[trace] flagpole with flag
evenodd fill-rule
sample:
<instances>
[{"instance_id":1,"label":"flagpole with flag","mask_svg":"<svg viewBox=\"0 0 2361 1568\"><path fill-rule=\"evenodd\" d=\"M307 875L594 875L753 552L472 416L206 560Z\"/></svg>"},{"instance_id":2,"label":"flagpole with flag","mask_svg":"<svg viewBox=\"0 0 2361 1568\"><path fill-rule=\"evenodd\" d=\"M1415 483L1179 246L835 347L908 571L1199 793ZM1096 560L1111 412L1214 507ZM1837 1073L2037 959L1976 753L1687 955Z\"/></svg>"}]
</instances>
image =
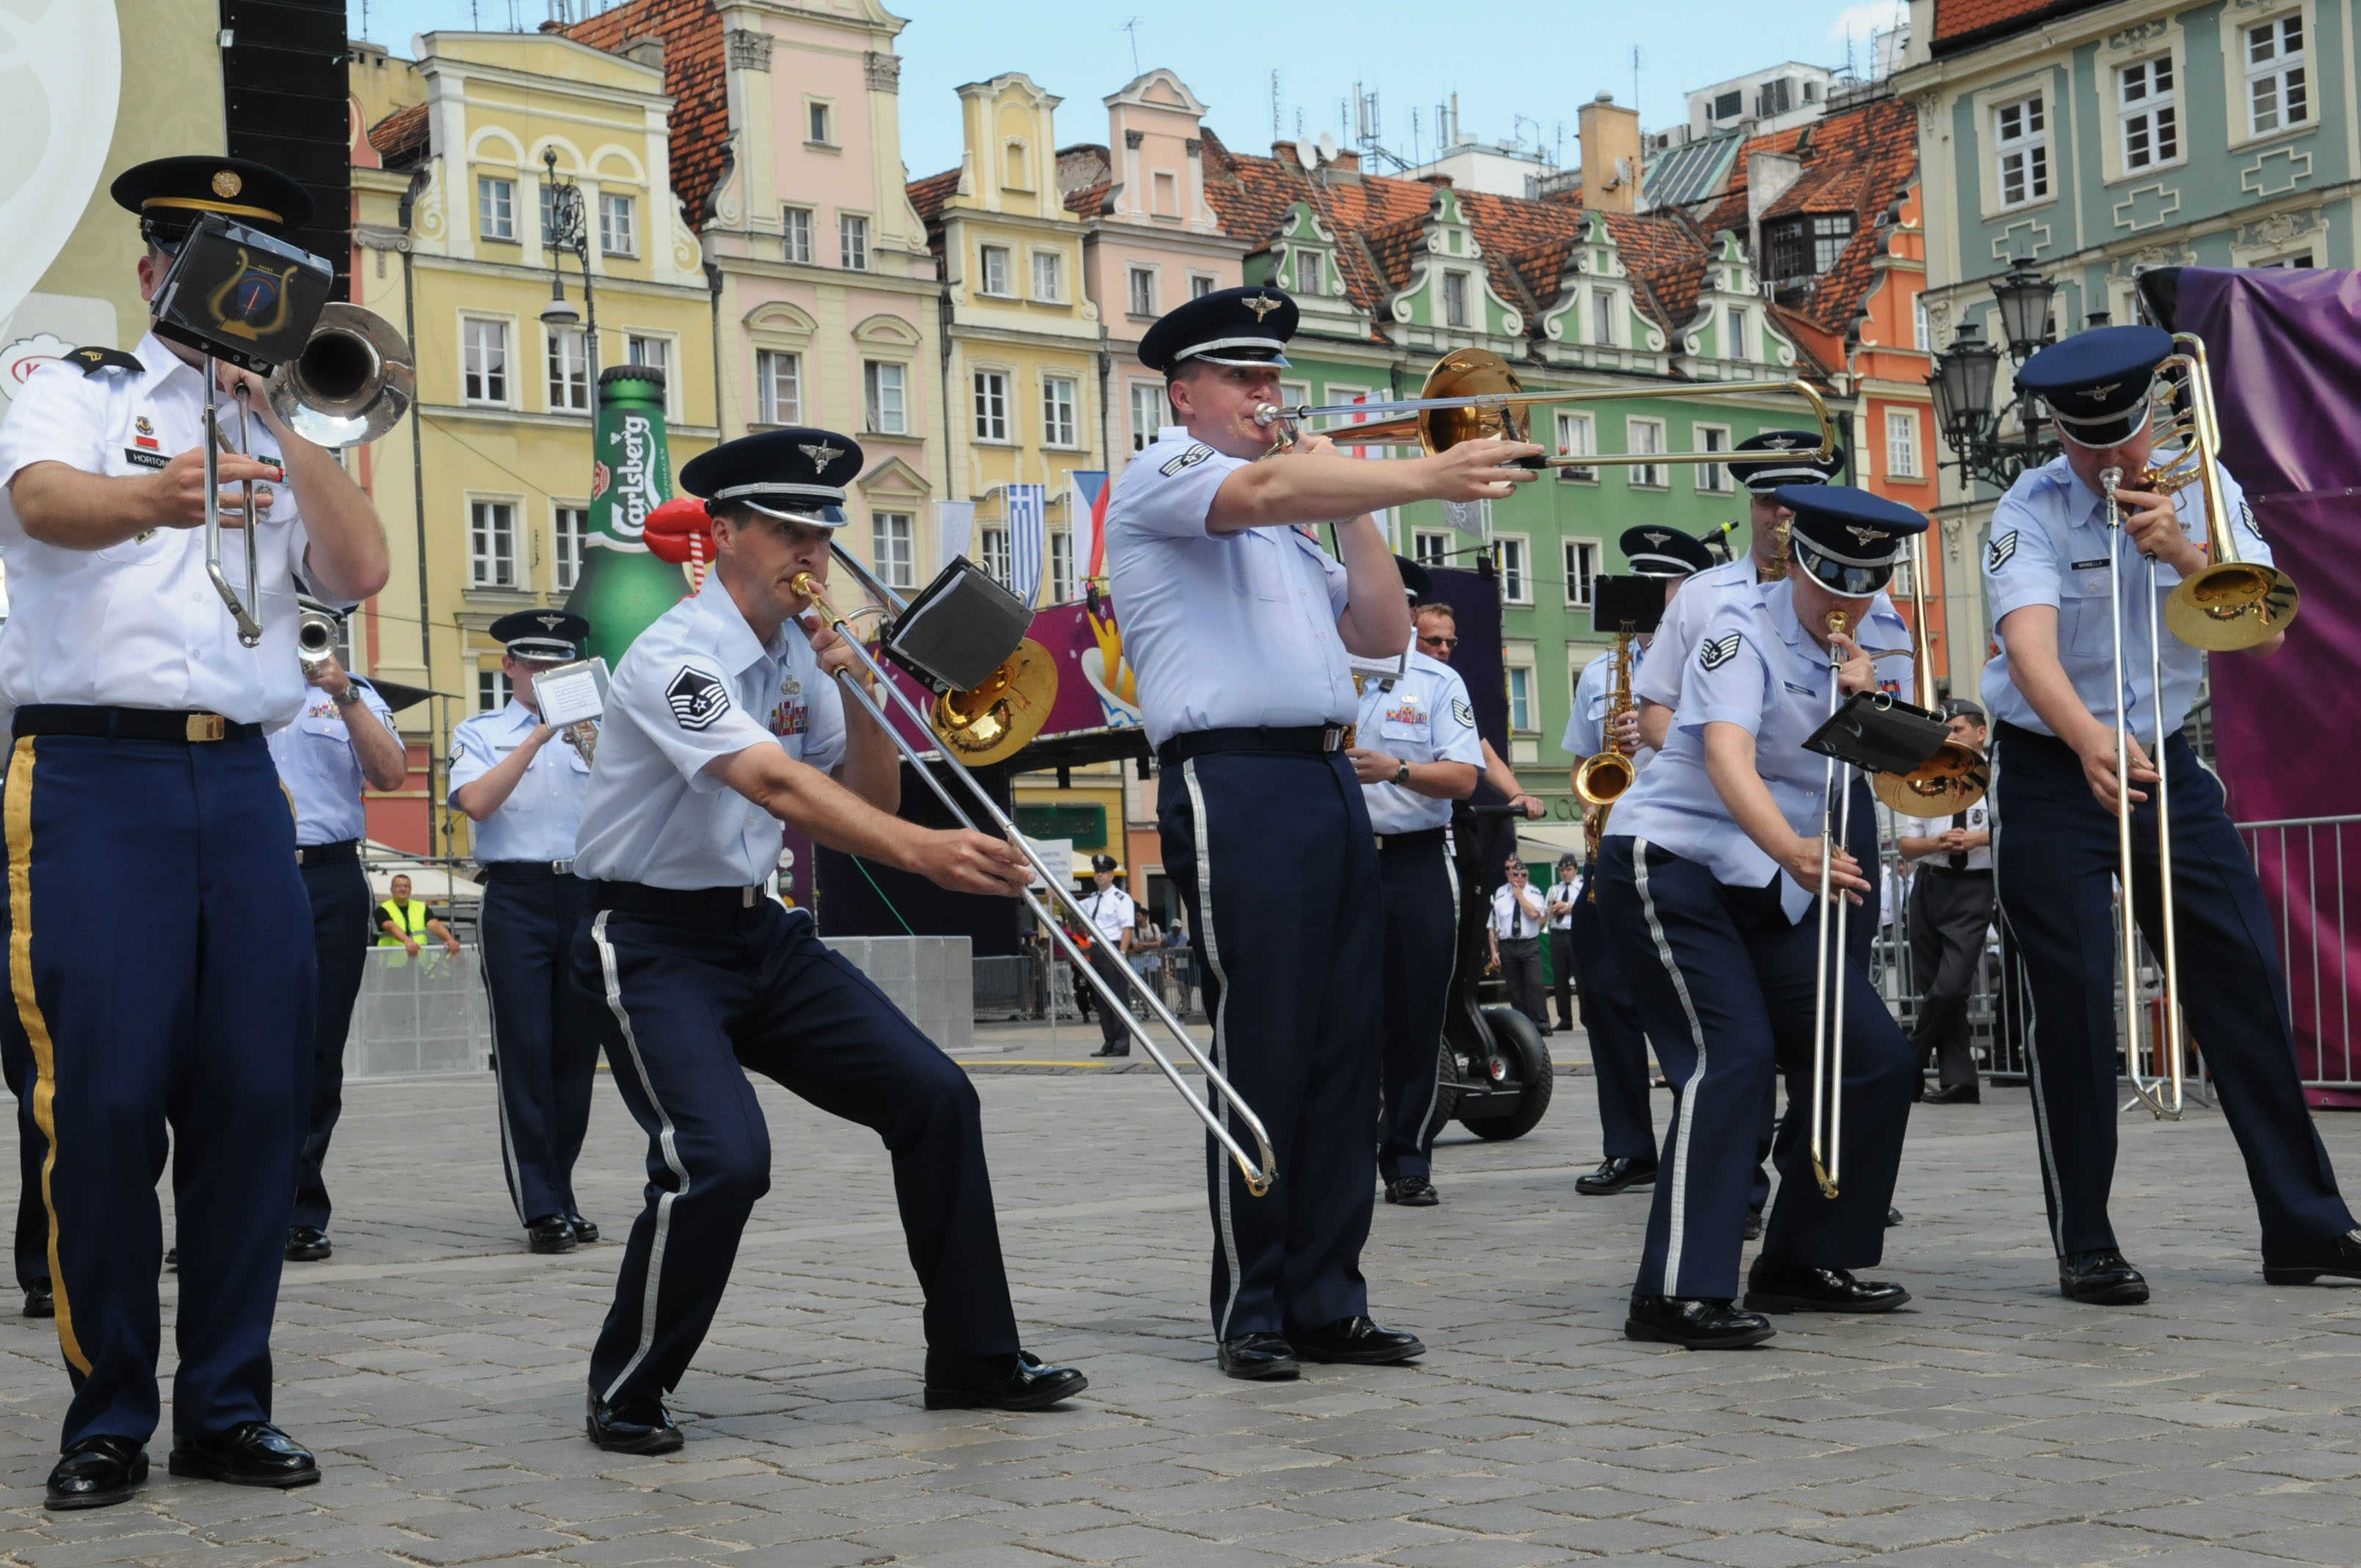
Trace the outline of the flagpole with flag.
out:
<instances>
[{"instance_id":1,"label":"flagpole with flag","mask_svg":"<svg viewBox=\"0 0 2361 1568\"><path fill-rule=\"evenodd\" d=\"M1108 470L1074 470L1070 473L1071 494L1069 510L1078 589L1080 584L1106 581L1105 545L1106 511L1112 490Z\"/></svg>"},{"instance_id":2,"label":"flagpole with flag","mask_svg":"<svg viewBox=\"0 0 2361 1568\"><path fill-rule=\"evenodd\" d=\"M1005 512L1011 550L1011 591L1028 608L1037 605L1047 552L1047 485L1033 483L1016 483L1004 487Z\"/></svg>"}]
</instances>

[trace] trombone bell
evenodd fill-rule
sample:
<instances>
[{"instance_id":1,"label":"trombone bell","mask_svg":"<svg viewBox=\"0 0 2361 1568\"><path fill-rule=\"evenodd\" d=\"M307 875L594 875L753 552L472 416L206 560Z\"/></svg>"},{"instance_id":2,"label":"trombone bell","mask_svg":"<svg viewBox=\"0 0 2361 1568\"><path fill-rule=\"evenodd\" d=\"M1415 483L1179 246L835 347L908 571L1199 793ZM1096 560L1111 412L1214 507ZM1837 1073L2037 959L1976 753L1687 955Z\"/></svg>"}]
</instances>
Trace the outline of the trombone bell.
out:
<instances>
[{"instance_id":1,"label":"trombone bell","mask_svg":"<svg viewBox=\"0 0 2361 1568\"><path fill-rule=\"evenodd\" d=\"M2165 622L2175 636L2192 646L2211 651L2240 651L2256 646L2282 631L2300 609L2298 588L2287 575L2271 566L2240 560L2215 563L2187 578L2169 594Z\"/></svg>"},{"instance_id":2,"label":"trombone bell","mask_svg":"<svg viewBox=\"0 0 2361 1568\"><path fill-rule=\"evenodd\" d=\"M334 301L324 307L310 339L298 357L280 366L269 381L266 397L278 418L302 438L323 447L338 448L372 442L390 430L409 409L415 397L414 360L410 346L390 322L367 309Z\"/></svg>"},{"instance_id":3,"label":"trombone bell","mask_svg":"<svg viewBox=\"0 0 2361 1568\"><path fill-rule=\"evenodd\" d=\"M1029 638L983 683L967 690L946 693L937 697L930 714L931 728L940 742L972 768L1002 762L1027 745L1047 723L1056 696L1059 681L1053 659L1043 646Z\"/></svg>"},{"instance_id":4,"label":"trombone bell","mask_svg":"<svg viewBox=\"0 0 2361 1568\"><path fill-rule=\"evenodd\" d=\"M1983 756L1960 741L1947 740L1933 757L1907 773L1872 773L1871 782L1875 796L1891 809L1905 815L1927 818L1957 814L1982 798L1989 786L1989 770Z\"/></svg>"}]
</instances>

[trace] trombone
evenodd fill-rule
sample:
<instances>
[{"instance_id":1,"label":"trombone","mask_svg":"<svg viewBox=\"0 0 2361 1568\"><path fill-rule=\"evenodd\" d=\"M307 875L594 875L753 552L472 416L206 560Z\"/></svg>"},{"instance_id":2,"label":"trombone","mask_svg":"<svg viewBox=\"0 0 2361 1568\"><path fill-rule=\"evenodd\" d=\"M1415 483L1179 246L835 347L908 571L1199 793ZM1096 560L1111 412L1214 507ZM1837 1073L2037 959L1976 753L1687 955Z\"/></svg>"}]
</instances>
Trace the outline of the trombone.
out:
<instances>
[{"instance_id":1,"label":"trombone","mask_svg":"<svg viewBox=\"0 0 2361 1568\"><path fill-rule=\"evenodd\" d=\"M1928 817L1956 815L1984 796L1990 775L1984 756L1961 741L1947 740L1932 757L1907 773L1873 773L1871 782L1874 795L1891 809L1907 816ZM1927 604L1923 586L1925 561L1922 536L1911 537L1911 626L1916 706L1934 715L1938 711L1927 626Z\"/></svg>"},{"instance_id":2,"label":"trombone","mask_svg":"<svg viewBox=\"0 0 2361 1568\"><path fill-rule=\"evenodd\" d=\"M1352 444L1417 445L1430 455L1475 439L1527 440L1522 411L1530 405L1583 404L1661 397L1660 388L1527 392L1508 361L1486 349L1464 348L1446 355L1429 371L1419 398L1378 402L1263 408L1255 414L1257 424L1275 426L1274 451L1293 444L1298 424L1312 419L1353 418L1365 420L1324 433ZM1827 458L1837 451L1837 427L1818 390L1802 379L1697 384L1687 394L1704 397L1795 395L1807 403L1820 432L1820 444L1806 455ZM1541 469L1728 462L1733 455L1727 451L1563 455L1532 461ZM1399 417L1366 421L1371 413Z\"/></svg>"},{"instance_id":3,"label":"trombone","mask_svg":"<svg viewBox=\"0 0 2361 1568\"><path fill-rule=\"evenodd\" d=\"M1809 1146L1815 1179L1825 1198L1836 1199L1840 1182L1842 1050L1846 994L1844 970L1850 905L1841 889L1835 889L1835 909L1830 909L1832 860L1849 836L1850 773L1830 754L1824 761L1824 797L1819 874ZM1832 637L1846 630L1850 618L1843 609L1828 610L1825 629L1830 634L1828 717L1833 718L1841 702L1841 673L1846 659ZM1832 922L1836 971L1832 981L1830 970Z\"/></svg>"},{"instance_id":4,"label":"trombone","mask_svg":"<svg viewBox=\"0 0 2361 1568\"><path fill-rule=\"evenodd\" d=\"M1127 1002L1102 977L1058 919L1028 889L1021 896L1113 1016L1119 1018L1237 1166L1251 1195L1266 1195L1278 1171L1275 1154L1263 1124L1151 988L1126 968L1129 989L1135 991L1205 1076L1208 1088L1241 1120L1258 1146L1258 1157L1250 1157L1214 1111L1191 1090L1148 1029L1132 1016ZM1001 835L1017 848L1059 903L1083 929L1092 924L1060 872L1053 872L971 770L953 754L960 747L955 737L946 737L939 755ZM923 729L940 733L940 726L898 686L854 632L848 618L824 597L824 587L811 573L797 573L791 586L846 642L894 707ZM891 723L884 709L849 671L839 671L841 688L884 729L895 748L958 822L979 831L975 818L922 762L917 750ZM868 591L898 615L908 604L839 545L831 544L832 553ZM979 691L1021 679L1022 648ZM1048 718L1048 702L1038 701L1023 717L1028 739ZM938 714L968 712L959 703L938 704Z\"/></svg>"}]
</instances>

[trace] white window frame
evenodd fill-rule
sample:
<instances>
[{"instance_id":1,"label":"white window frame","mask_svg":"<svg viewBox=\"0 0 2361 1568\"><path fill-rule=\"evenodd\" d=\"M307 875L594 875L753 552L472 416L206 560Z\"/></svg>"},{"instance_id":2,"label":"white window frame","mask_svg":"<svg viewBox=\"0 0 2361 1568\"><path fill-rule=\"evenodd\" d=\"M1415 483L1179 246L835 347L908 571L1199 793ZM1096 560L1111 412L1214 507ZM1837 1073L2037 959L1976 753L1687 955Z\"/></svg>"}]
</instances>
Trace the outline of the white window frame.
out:
<instances>
[{"instance_id":1,"label":"white window frame","mask_svg":"<svg viewBox=\"0 0 2361 1568\"><path fill-rule=\"evenodd\" d=\"M477 712L501 712L513 697L512 685L506 674L502 653L479 655L477 664Z\"/></svg>"},{"instance_id":2,"label":"white window frame","mask_svg":"<svg viewBox=\"0 0 2361 1568\"><path fill-rule=\"evenodd\" d=\"M1004 367L981 367L972 369L970 376L972 439L982 444L1014 444L1012 411L1010 405L1012 373Z\"/></svg>"},{"instance_id":3,"label":"white window frame","mask_svg":"<svg viewBox=\"0 0 2361 1568\"><path fill-rule=\"evenodd\" d=\"M2046 90L1997 98L1985 107L1984 125L1990 138L1991 153L1987 172L1991 181L1989 211L2010 212L2043 204L2055 199L2057 178L2050 132L2054 117ZM2011 158L2022 158L2020 193L2012 200L2008 193ZM2005 128L2014 111L2017 128L2012 136Z\"/></svg>"},{"instance_id":4,"label":"white window frame","mask_svg":"<svg viewBox=\"0 0 2361 1568\"><path fill-rule=\"evenodd\" d=\"M1586 324L1594 345L1609 347L1621 346L1618 340L1618 323L1622 313L1618 308L1620 291L1608 289L1594 289L1590 293L1588 309L1589 320Z\"/></svg>"},{"instance_id":5,"label":"white window frame","mask_svg":"<svg viewBox=\"0 0 2361 1568\"><path fill-rule=\"evenodd\" d=\"M1154 317L1159 313L1156 308L1159 292L1157 269L1152 267L1131 264L1126 269L1126 314L1135 317ZM1145 297L1144 309L1142 301L1143 282Z\"/></svg>"},{"instance_id":6,"label":"white window frame","mask_svg":"<svg viewBox=\"0 0 2361 1568\"><path fill-rule=\"evenodd\" d=\"M544 325L544 408L553 414L588 415L593 406L587 333L581 328Z\"/></svg>"},{"instance_id":7,"label":"white window frame","mask_svg":"<svg viewBox=\"0 0 2361 1568\"><path fill-rule=\"evenodd\" d=\"M979 526L976 536L978 552L977 563L996 581L1006 587L1013 573L1013 551L1010 533L1005 523Z\"/></svg>"},{"instance_id":8,"label":"white window frame","mask_svg":"<svg viewBox=\"0 0 2361 1568\"><path fill-rule=\"evenodd\" d=\"M465 313L460 317L462 402L467 406L514 408L517 390L514 361L514 323L512 318ZM497 330L500 364L495 367L487 361L480 369L474 363L477 353L472 329L486 326ZM470 389L470 383L480 379L483 384L480 390Z\"/></svg>"},{"instance_id":9,"label":"white window frame","mask_svg":"<svg viewBox=\"0 0 2361 1568\"><path fill-rule=\"evenodd\" d=\"M915 513L886 510L872 513L871 539L873 568L884 585L901 589L916 587L917 531Z\"/></svg>"},{"instance_id":10,"label":"white window frame","mask_svg":"<svg viewBox=\"0 0 2361 1568\"><path fill-rule=\"evenodd\" d=\"M867 214L840 212L839 216L840 240L840 265L842 269L866 271L870 269L869 218Z\"/></svg>"},{"instance_id":11,"label":"white window frame","mask_svg":"<svg viewBox=\"0 0 2361 1568\"><path fill-rule=\"evenodd\" d=\"M1470 302L1470 273L1457 269L1445 269L1442 276L1440 294L1444 326L1463 329L1472 329L1474 322Z\"/></svg>"},{"instance_id":12,"label":"white window frame","mask_svg":"<svg viewBox=\"0 0 2361 1568\"><path fill-rule=\"evenodd\" d=\"M1154 443L1159 430L1170 422L1170 405L1163 382L1133 379L1127 383L1127 403L1130 424L1130 451L1135 453Z\"/></svg>"},{"instance_id":13,"label":"white window frame","mask_svg":"<svg viewBox=\"0 0 2361 1568\"><path fill-rule=\"evenodd\" d=\"M1931 323L1924 296L1921 292L1912 297L1912 346L1916 352L1931 352Z\"/></svg>"},{"instance_id":14,"label":"white window frame","mask_svg":"<svg viewBox=\"0 0 2361 1568\"><path fill-rule=\"evenodd\" d=\"M2120 172L2125 175L2148 173L2184 162L2185 146L2180 115L2178 61L2170 51L2114 65L2112 71L2116 132L2115 147ZM2156 85L2160 74L2164 85Z\"/></svg>"},{"instance_id":15,"label":"white window frame","mask_svg":"<svg viewBox=\"0 0 2361 1568\"><path fill-rule=\"evenodd\" d=\"M1082 383L1077 376L1045 373L1040 379L1040 400L1043 421L1043 446L1070 450L1081 448L1083 420ZM1063 389L1063 401L1060 407L1059 389Z\"/></svg>"},{"instance_id":16,"label":"white window frame","mask_svg":"<svg viewBox=\"0 0 2361 1568\"><path fill-rule=\"evenodd\" d=\"M1059 249L1034 249L1029 254L1029 281L1032 299L1038 302L1059 304L1067 302L1063 264L1066 255ZM1043 286L1046 268L1048 287Z\"/></svg>"},{"instance_id":17,"label":"white window frame","mask_svg":"<svg viewBox=\"0 0 2361 1568\"><path fill-rule=\"evenodd\" d=\"M1754 359L1752 335L1752 314L1750 305L1731 303L1725 306L1723 357L1733 361L1751 362Z\"/></svg>"},{"instance_id":18,"label":"white window frame","mask_svg":"<svg viewBox=\"0 0 2361 1568\"><path fill-rule=\"evenodd\" d=\"M1507 702L1509 728L1513 735L1539 735L1541 718L1536 674L1532 652L1530 648L1521 648L1512 652L1503 651L1503 690ZM1524 695L1521 703L1527 723L1517 723L1520 702L1517 693L1519 674L1523 677Z\"/></svg>"},{"instance_id":19,"label":"white window frame","mask_svg":"<svg viewBox=\"0 0 2361 1568\"><path fill-rule=\"evenodd\" d=\"M638 257L638 230L635 198L629 192L601 191L598 196L599 245L602 255L629 258ZM619 212L620 222L616 222Z\"/></svg>"},{"instance_id":20,"label":"white window frame","mask_svg":"<svg viewBox=\"0 0 2361 1568\"><path fill-rule=\"evenodd\" d=\"M551 515L553 576L553 590L560 592L569 591L578 582L588 543L589 510L588 503L562 500L553 500ZM566 525L569 515L579 520L579 530L569 530Z\"/></svg>"},{"instance_id":21,"label":"white window frame","mask_svg":"<svg viewBox=\"0 0 2361 1568\"><path fill-rule=\"evenodd\" d=\"M1564 599L1567 609L1588 609L1593 603L1593 589L1604 558L1603 542L1592 538L1567 537L1561 540Z\"/></svg>"},{"instance_id":22,"label":"white window frame","mask_svg":"<svg viewBox=\"0 0 2361 1568\"><path fill-rule=\"evenodd\" d=\"M763 347L756 349L755 368L757 422L774 425L791 425L802 422L803 355L799 350ZM776 372L783 365L789 372L788 378L795 404L792 408L782 407L778 400L780 382Z\"/></svg>"},{"instance_id":23,"label":"white window frame","mask_svg":"<svg viewBox=\"0 0 2361 1568\"><path fill-rule=\"evenodd\" d=\"M1419 564L1432 567L1448 566L1453 537L1448 532L1432 530L1414 530L1411 538L1411 558Z\"/></svg>"},{"instance_id":24,"label":"white window frame","mask_svg":"<svg viewBox=\"0 0 2361 1568\"><path fill-rule=\"evenodd\" d=\"M1564 455L1597 455L1596 418L1589 411L1556 411L1554 423L1556 440L1555 453ZM1591 466L1566 466L1555 470L1561 482L1596 484L1598 478L1598 469Z\"/></svg>"},{"instance_id":25,"label":"white window frame","mask_svg":"<svg viewBox=\"0 0 2361 1568\"><path fill-rule=\"evenodd\" d=\"M2315 61L2312 47L2319 38L2312 5L2306 4L2263 17L2240 17L2235 27L2233 60L2234 100L2240 105L2234 122L2240 131L2233 146L2315 128L2318 124L2317 76L2311 68ZM2278 124L2265 128L2257 126L2256 92L2266 82L2272 83ZM2290 71L2301 74L2297 84L2303 100L2302 118L2288 119L2285 110ZM2253 58L2256 33L2270 30L2273 52L2268 61L2257 62ZM2291 61L2282 51L2287 23L2293 22L2299 33L2299 49Z\"/></svg>"},{"instance_id":26,"label":"white window frame","mask_svg":"<svg viewBox=\"0 0 2361 1568\"><path fill-rule=\"evenodd\" d=\"M1013 254L1011 247L1003 244L983 243L978 247L977 294L997 298L1014 298L1012 272ZM994 276L997 261L997 277Z\"/></svg>"},{"instance_id":27,"label":"white window frame","mask_svg":"<svg viewBox=\"0 0 2361 1568\"><path fill-rule=\"evenodd\" d=\"M678 334L628 327L625 332L626 363L641 365L663 373L667 417L676 416L679 407L680 358ZM658 350L658 357L653 360L643 356L643 347L652 345Z\"/></svg>"},{"instance_id":28,"label":"white window frame","mask_svg":"<svg viewBox=\"0 0 2361 1568\"><path fill-rule=\"evenodd\" d=\"M1920 479L1926 477L1920 470L1920 427L1917 410L1888 408L1884 411L1885 473L1890 479Z\"/></svg>"},{"instance_id":29,"label":"white window frame","mask_svg":"<svg viewBox=\"0 0 2361 1568\"><path fill-rule=\"evenodd\" d=\"M1529 607L1533 604L1532 558L1530 536L1522 534L1495 533L1493 540L1500 569L1501 598L1505 605Z\"/></svg>"},{"instance_id":30,"label":"white window frame","mask_svg":"<svg viewBox=\"0 0 2361 1568\"><path fill-rule=\"evenodd\" d=\"M477 180L478 238L502 243L518 243L515 220L517 181L513 176L479 173ZM496 190L499 199L495 203Z\"/></svg>"},{"instance_id":31,"label":"white window frame","mask_svg":"<svg viewBox=\"0 0 2361 1568\"><path fill-rule=\"evenodd\" d=\"M518 516L522 505L520 498L505 495L480 495L470 493L465 498L467 510L468 591L520 592L527 587L519 544ZM505 521L495 529L488 529L495 509L505 511ZM498 572L504 564L508 580L497 580Z\"/></svg>"},{"instance_id":32,"label":"white window frame","mask_svg":"<svg viewBox=\"0 0 2361 1568\"><path fill-rule=\"evenodd\" d=\"M862 366L863 430L865 433L904 435L910 433L908 394L910 381L909 366L897 360L864 359ZM890 408L885 398L889 370L892 374L893 402Z\"/></svg>"},{"instance_id":33,"label":"white window frame","mask_svg":"<svg viewBox=\"0 0 2361 1568\"><path fill-rule=\"evenodd\" d=\"M1213 291L1220 286L1218 277L1213 274L1193 271L1188 274L1189 295L1191 299L1202 297Z\"/></svg>"},{"instance_id":34,"label":"white window frame","mask_svg":"<svg viewBox=\"0 0 2361 1568\"><path fill-rule=\"evenodd\" d=\"M1695 489L1701 494L1724 495L1731 493L1734 488L1728 467L1719 462L1693 465ZM1731 445L1731 431L1730 426L1699 422L1693 424L1693 434L1697 451L1729 451Z\"/></svg>"},{"instance_id":35,"label":"white window frame","mask_svg":"<svg viewBox=\"0 0 2361 1568\"><path fill-rule=\"evenodd\" d=\"M1298 249L1290 257L1291 275L1294 280L1293 291L1300 295L1321 295L1326 292L1324 252Z\"/></svg>"},{"instance_id":36,"label":"white window frame","mask_svg":"<svg viewBox=\"0 0 2361 1568\"><path fill-rule=\"evenodd\" d=\"M1075 587L1074 541L1071 530L1065 528L1049 529L1047 539L1048 557L1047 565L1051 603L1068 603L1076 598Z\"/></svg>"},{"instance_id":37,"label":"white window frame","mask_svg":"<svg viewBox=\"0 0 2361 1568\"><path fill-rule=\"evenodd\" d=\"M814 261L814 233L816 212L813 208L790 204L782 207L782 233L783 260L791 264L811 265Z\"/></svg>"},{"instance_id":38,"label":"white window frame","mask_svg":"<svg viewBox=\"0 0 2361 1568\"><path fill-rule=\"evenodd\" d=\"M1664 418L1655 416L1628 416L1626 422L1626 455L1663 455L1666 451ZM1650 463L1629 465L1626 469L1630 488L1669 489L1668 465ZM1642 432L1647 433L1652 444L1643 442Z\"/></svg>"},{"instance_id":39,"label":"white window frame","mask_svg":"<svg viewBox=\"0 0 2361 1568\"><path fill-rule=\"evenodd\" d=\"M833 100L808 97L805 99L806 146L821 148L836 148L841 145L836 138L835 104Z\"/></svg>"}]
</instances>

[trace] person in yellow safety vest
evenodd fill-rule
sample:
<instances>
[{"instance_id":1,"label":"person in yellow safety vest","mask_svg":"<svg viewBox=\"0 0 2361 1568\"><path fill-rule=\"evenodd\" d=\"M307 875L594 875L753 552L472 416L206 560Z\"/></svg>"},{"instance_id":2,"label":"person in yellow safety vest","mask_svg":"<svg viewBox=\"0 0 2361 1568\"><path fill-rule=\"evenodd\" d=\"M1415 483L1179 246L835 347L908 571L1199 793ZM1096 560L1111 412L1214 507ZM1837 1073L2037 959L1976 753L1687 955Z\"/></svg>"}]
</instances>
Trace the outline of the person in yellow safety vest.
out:
<instances>
[{"instance_id":1,"label":"person in yellow safety vest","mask_svg":"<svg viewBox=\"0 0 2361 1568\"><path fill-rule=\"evenodd\" d=\"M377 911L379 934L377 946L405 948L405 959L388 960L398 967L422 952L422 938L427 934L440 938L447 954L456 955L460 946L444 922L431 916L424 902L412 899L411 878L397 874L390 884L390 897L379 905Z\"/></svg>"}]
</instances>

